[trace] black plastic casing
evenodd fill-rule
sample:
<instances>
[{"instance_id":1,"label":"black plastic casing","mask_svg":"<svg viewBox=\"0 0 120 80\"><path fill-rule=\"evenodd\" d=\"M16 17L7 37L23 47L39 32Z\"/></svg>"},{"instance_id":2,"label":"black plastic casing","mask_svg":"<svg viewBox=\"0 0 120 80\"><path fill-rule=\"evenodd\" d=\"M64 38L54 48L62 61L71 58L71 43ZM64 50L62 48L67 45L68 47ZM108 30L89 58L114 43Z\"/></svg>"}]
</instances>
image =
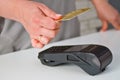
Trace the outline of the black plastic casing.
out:
<instances>
[{"instance_id":1,"label":"black plastic casing","mask_svg":"<svg viewBox=\"0 0 120 80\"><path fill-rule=\"evenodd\" d=\"M112 59L112 54L111 52L107 47L99 45L94 45L90 44L88 45L79 45L63 46L54 46L43 51L39 53L38 57L41 61L42 64L49 66L55 66L67 63L71 63L79 66L86 72L91 75L95 75L100 73L104 71L107 66L111 63Z\"/></svg>"}]
</instances>

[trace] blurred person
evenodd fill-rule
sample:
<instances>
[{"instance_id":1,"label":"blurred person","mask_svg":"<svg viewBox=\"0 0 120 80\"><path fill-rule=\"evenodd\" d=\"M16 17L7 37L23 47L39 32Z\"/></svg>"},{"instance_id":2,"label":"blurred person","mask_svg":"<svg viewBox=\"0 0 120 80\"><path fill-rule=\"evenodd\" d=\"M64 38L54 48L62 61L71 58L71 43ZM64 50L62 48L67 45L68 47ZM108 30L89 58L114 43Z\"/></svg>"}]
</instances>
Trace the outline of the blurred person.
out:
<instances>
[{"instance_id":1,"label":"blurred person","mask_svg":"<svg viewBox=\"0 0 120 80\"><path fill-rule=\"evenodd\" d=\"M112 0L92 0L93 3L96 8L96 10L100 19L102 22L102 26L101 31L106 31L108 28L108 23L110 23L116 28L114 29L120 30L120 15L117 9L110 4L109 1L112 2L110 1ZM115 4L120 2L120 1L116 0L112 1L113 4L114 3Z\"/></svg>"}]
</instances>

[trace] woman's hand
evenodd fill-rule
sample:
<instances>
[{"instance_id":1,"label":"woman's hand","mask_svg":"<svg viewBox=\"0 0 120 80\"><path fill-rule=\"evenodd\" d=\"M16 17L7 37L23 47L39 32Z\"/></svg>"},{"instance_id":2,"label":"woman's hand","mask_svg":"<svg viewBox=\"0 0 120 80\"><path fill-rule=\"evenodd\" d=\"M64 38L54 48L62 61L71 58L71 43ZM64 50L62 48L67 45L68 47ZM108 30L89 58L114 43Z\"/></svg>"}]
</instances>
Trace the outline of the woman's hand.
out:
<instances>
[{"instance_id":1,"label":"woman's hand","mask_svg":"<svg viewBox=\"0 0 120 80\"><path fill-rule=\"evenodd\" d=\"M59 30L60 22L56 21L61 18L61 15L57 14L53 11L51 10L43 4L41 3L36 2L28 0L7 0L8 2L7 3L11 2L10 3L13 5L7 7L10 7L14 5L14 10L13 8L9 8L11 9L10 16L9 13L6 13L7 14L2 17L4 17L15 20L23 24L24 28L26 29L30 36L33 47L41 48L46 44L48 44L51 39L53 39ZM11 1L13 1L14 4L12 4L12 2L9 1ZM7 12L7 10L5 11ZM12 12L14 13L11 13Z\"/></svg>"},{"instance_id":2,"label":"woman's hand","mask_svg":"<svg viewBox=\"0 0 120 80\"><path fill-rule=\"evenodd\" d=\"M19 18L18 18L20 22L24 25L25 28L28 32L31 38L32 45L35 47L41 48L42 47L46 44L48 44L49 41L54 38L57 33L59 30L60 22L57 22L57 19L61 18L61 15L59 15L54 12L44 5L44 4L31 1L20 1L18 10Z\"/></svg>"},{"instance_id":3,"label":"woman's hand","mask_svg":"<svg viewBox=\"0 0 120 80\"><path fill-rule=\"evenodd\" d=\"M107 0L92 0L94 5L95 5L98 15L102 22L102 27L101 31L106 31L108 27L108 23L110 23L116 28L114 29L120 30L120 15L118 11L113 7L109 4Z\"/></svg>"}]
</instances>

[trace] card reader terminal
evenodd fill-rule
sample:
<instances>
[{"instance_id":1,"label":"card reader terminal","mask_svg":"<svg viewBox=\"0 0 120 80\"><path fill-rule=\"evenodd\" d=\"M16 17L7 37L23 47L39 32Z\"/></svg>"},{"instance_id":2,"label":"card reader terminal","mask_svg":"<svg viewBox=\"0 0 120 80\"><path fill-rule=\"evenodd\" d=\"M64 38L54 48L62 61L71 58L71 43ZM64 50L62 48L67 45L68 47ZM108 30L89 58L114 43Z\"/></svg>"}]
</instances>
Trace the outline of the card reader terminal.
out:
<instances>
[{"instance_id":1,"label":"card reader terminal","mask_svg":"<svg viewBox=\"0 0 120 80\"><path fill-rule=\"evenodd\" d=\"M106 47L101 45L89 44L87 45L78 45L62 46L54 46L47 49L39 53L38 57L40 60L42 64L49 66L57 66L62 64L66 64L68 63L77 65L81 68L86 72L91 75L95 75L100 73L104 71L107 66L111 63L112 59L112 54L110 50Z\"/></svg>"}]
</instances>

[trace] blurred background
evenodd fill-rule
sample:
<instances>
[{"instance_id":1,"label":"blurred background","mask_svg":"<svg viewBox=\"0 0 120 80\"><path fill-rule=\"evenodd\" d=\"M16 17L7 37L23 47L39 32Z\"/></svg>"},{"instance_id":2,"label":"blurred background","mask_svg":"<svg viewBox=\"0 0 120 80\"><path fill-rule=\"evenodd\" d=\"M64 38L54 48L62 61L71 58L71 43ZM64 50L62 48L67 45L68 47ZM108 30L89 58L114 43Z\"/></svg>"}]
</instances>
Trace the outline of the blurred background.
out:
<instances>
[{"instance_id":1,"label":"blurred background","mask_svg":"<svg viewBox=\"0 0 120 80\"><path fill-rule=\"evenodd\" d=\"M92 9L91 10L81 16L81 15L78 16L80 23L80 34L82 35L86 35L92 33L94 33L98 31L98 28L99 30L102 24L101 22L97 16L96 11L93 5L90 0L76 0L76 7L77 9L82 8L88 7Z\"/></svg>"}]
</instances>

